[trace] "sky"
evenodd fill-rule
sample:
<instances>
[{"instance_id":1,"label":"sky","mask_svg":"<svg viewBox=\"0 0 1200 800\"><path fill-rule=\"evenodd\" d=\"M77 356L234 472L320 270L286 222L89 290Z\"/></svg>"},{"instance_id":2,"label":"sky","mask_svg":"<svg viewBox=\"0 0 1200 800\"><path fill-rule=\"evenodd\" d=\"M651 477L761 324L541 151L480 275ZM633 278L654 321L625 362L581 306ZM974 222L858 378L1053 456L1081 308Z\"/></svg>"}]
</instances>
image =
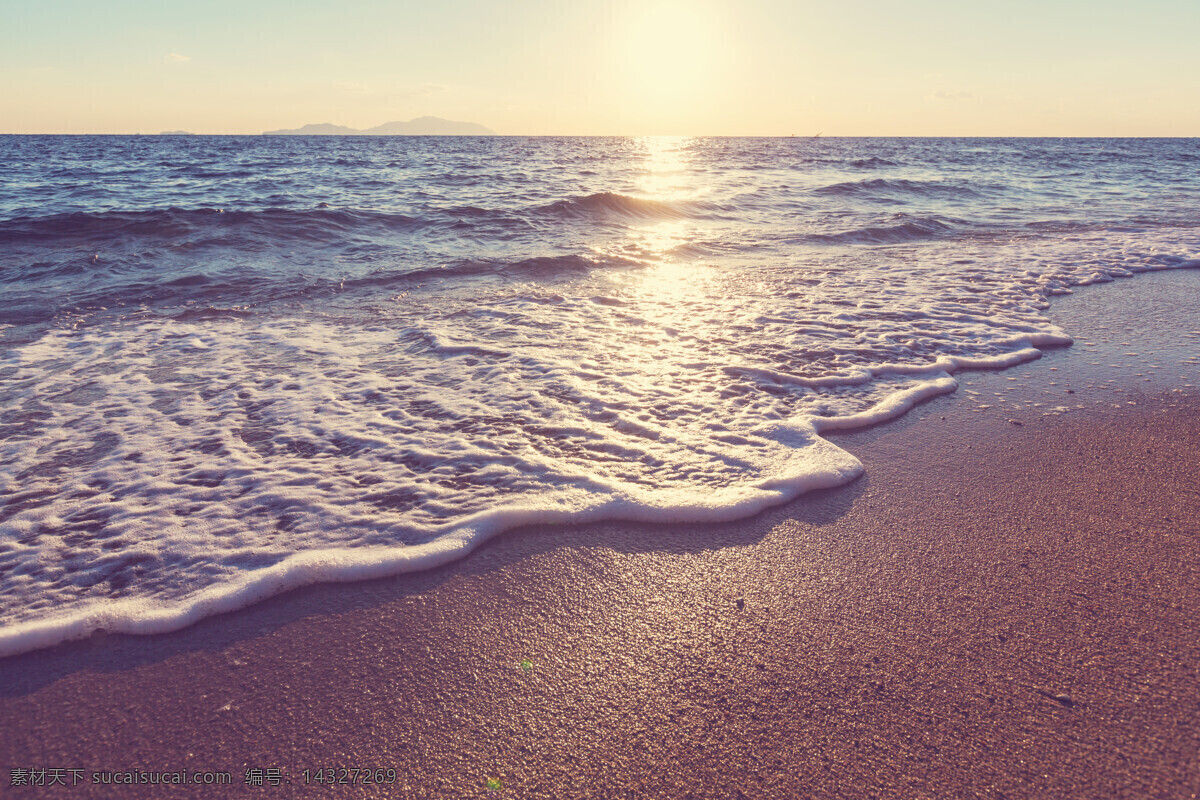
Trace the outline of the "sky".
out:
<instances>
[{"instance_id":1,"label":"sky","mask_svg":"<svg viewBox=\"0 0 1200 800\"><path fill-rule=\"evenodd\" d=\"M204 3L134 0L0 0L0 133L151 133L180 129L197 133L246 134L327 122L361 128L428 115L478 123L511 135L1200 136L1200 73L1194 51L1200 36L1200 0L1007 0L1001 3L972 0L694 0L390 0L208 0Z\"/></svg>"}]
</instances>

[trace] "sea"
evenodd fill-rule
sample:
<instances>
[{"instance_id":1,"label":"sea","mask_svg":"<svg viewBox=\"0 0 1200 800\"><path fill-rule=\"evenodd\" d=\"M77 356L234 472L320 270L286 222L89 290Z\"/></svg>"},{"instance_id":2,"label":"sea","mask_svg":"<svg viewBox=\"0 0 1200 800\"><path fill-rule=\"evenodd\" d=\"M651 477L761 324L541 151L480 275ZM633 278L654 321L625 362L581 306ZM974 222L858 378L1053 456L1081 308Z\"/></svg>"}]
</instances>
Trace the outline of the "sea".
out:
<instances>
[{"instance_id":1,"label":"sea","mask_svg":"<svg viewBox=\"0 0 1200 800\"><path fill-rule=\"evenodd\" d=\"M864 466L821 434L894 419L926 398L955 391L964 371L1011 367L1073 340L1045 315L1053 296L1146 271L1200 267L1200 139L347 137L195 136L1 136L0 158L0 656L104 632L162 633L301 585L379 577L446 564L502 530L532 524L569 525L601 520L672 522L728 521L858 477Z\"/></svg>"}]
</instances>

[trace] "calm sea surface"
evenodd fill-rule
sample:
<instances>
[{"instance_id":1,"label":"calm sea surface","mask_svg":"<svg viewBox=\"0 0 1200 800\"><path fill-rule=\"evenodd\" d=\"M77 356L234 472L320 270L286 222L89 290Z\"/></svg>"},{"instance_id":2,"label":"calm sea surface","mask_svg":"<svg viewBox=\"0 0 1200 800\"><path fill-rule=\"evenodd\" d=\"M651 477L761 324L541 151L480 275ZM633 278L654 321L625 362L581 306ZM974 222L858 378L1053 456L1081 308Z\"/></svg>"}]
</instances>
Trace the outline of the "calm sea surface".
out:
<instances>
[{"instance_id":1,"label":"calm sea surface","mask_svg":"<svg viewBox=\"0 0 1200 800\"><path fill-rule=\"evenodd\" d=\"M452 560L497 530L525 523L609 519L718 520L743 516L812 488L847 482L862 471L857 459L820 438L821 431L890 419L924 397L955 390L957 371L1018 363L1070 338L1043 316L1049 296L1146 270L1200 265L1200 140L145 137L4 136L0 152L0 653L32 649L94 630L163 631L297 585L394 573Z\"/></svg>"}]
</instances>

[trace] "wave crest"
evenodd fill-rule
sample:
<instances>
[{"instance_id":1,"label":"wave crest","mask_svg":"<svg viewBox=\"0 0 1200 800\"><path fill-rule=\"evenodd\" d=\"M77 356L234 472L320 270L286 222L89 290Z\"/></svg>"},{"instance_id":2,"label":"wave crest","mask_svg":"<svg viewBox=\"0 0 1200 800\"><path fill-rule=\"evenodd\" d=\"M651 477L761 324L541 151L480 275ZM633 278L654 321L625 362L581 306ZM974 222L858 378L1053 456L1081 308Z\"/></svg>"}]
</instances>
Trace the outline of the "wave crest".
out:
<instances>
[{"instance_id":1,"label":"wave crest","mask_svg":"<svg viewBox=\"0 0 1200 800\"><path fill-rule=\"evenodd\" d=\"M861 181L843 182L820 187L812 190L815 194L839 196L884 197L924 196L941 197L962 197L977 196L978 192L971 187L944 182L873 178Z\"/></svg>"},{"instance_id":2,"label":"wave crest","mask_svg":"<svg viewBox=\"0 0 1200 800\"><path fill-rule=\"evenodd\" d=\"M192 209L169 208L154 210L132 211L78 212L40 217L22 217L0 222L0 244L12 245L29 244L88 245L98 249L109 243L126 244L131 237L174 240L193 238L202 235L252 235L265 239L324 241L332 234L345 235L361 227L409 229L425 224L423 220L400 214L326 208L299 210L273 208L251 211L208 208Z\"/></svg>"},{"instance_id":3,"label":"wave crest","mask_svg":"<svg viewBox=\"0 0 1200 800\"><path fill-rule=\"evenodd\" d=\"M892 244L930 239L945 235L953 230L952 226L934 217L910 217L896 225L869 226L835 234L815 234L809 237L809 241L837 244ZM896 215L902 218L906 215Z\"/></svg>"},{"instance_id":4,"label":"wave crest","mask_svg":"<svg viewBox=\"0 0 1200 800\"><path fill-rule=\"evenodd\" d=\"M685 201L663 201L608 192L601 192L582 197L559 201L540 208L541 212L563 218L588 219L600 217L637 220L697 218L707 216L719 209L709 204Z\"/></svg>"}]
</instances>

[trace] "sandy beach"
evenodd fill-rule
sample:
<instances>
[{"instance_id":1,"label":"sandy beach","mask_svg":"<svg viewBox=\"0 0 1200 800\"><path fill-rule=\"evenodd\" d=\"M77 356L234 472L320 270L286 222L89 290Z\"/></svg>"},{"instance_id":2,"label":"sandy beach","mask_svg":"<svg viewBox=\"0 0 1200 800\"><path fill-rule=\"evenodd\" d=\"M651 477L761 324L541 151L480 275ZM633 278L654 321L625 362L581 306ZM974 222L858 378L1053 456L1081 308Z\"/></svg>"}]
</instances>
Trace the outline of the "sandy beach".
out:
<instances>
[{"instance_id":1,"label":"sandy beach","mask_svg":"<svg viewBox=\"0 0 1200 800\"><path fill-rule=\"evenodd\" d=\"M1200 374L1195 311L1200 305L1200 271L1139 277L1060 300L1050 314L1078 343L1014 370L963 375L958 393L928 402L897 421L832 439L862 460L867 475L846 487L822 491L738 524L670 526L615 525L511 531L446 569L359 584L308 588L159 637L102 636L0 661L0 764L5 797L804 798L821 797L1196 798L1200 787L1200 390L1183 385ZM232 786L121 787L91 785L93 771L227 771ZM395 769L395 785L321 786L310 782L324 768ZM13 769L84 769L86 781L52 788L9 787ZM246 786L247 770L282 770L280 786Z\"/></svg>"}]
</instances>

